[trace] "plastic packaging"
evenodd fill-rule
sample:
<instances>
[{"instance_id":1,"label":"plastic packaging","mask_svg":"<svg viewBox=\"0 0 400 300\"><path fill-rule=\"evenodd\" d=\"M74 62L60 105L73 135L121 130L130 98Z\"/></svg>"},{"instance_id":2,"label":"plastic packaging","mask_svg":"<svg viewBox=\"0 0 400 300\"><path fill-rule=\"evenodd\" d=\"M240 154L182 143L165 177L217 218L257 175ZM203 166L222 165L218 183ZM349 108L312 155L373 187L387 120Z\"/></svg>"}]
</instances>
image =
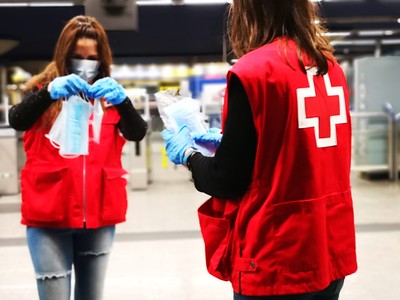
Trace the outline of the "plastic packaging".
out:
<instances>
[{"instance_id":1,"label":"plastic packaging","mask_svg":"<svg viewBox=\"0 0 400 300\"><path fill-rule=\"evenodd\" d=\"M200 110L200 101L192 98L179 95L178 90L168 89L159 92L155 94L158 110L161 118L166 128L175 132L178 132L182 125L187 126L191 132L202 133L207 133L208 127ZM204 155L209 156L213 156L216 150L206 146L195 143L196 148Z\"/></svg>"}]
</instances>

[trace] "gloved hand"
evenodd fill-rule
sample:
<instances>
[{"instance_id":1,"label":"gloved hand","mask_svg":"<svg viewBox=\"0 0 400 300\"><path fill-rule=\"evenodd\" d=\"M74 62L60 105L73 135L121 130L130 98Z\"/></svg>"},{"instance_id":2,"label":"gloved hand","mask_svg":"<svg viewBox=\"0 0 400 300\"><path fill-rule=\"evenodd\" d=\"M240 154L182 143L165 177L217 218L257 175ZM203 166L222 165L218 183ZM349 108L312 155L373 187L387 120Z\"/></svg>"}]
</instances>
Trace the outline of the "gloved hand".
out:
<instances>
[{"instance_id":1,"label":"gloved hand","mask_svg":"<svg viewBox=\"0 0 400 300\"><path fill-rule=\"evenodd\" d=\"M77 94L80 92L86 93L90 87L88 83L76 74L72 74L65 76L57 77L49 84L48 88L52 99L58 99L64 97L69 97Z\"/></svg>"},{"instance_id":2,"label":"gloved hand","mask_svg":"<svg viewBox=\"0 0 400 300\"><path fill-rule=\"evenodd\" d=\"M125 89L113 79L109 77L105 77L98 80L91 86L89 90L87 95L91 98L99 98L103 97L110 103L113 105L117 105L124 101L126 97Z\"/></svg>"},{"instance_id":3,"label":"gloved hand","mask_svg":"<svg viewBox=\"0 0 400 300\"><path fill-rule=\"evenodd\" d=\"M194 148L194 142L190 134L189 130L186 126L182 126L179 131L176 133L170 130L166 129L161 132L162 136L166 143L166 150L168 157L173 163L178 164L184 164L184 159L185 151L189 148Z\"/></svg>"},{"instance_id":4,"label":"gloved hand","mask_svg":"<svg viewBox=\"0 0 400 300\"><path fill-rule=\"evenodd\" d=\"M220 143L222 138L221 129L217 128L211 128L205 133L192 133L191 135L194 141L199 144L206 146L212 146L216 148L218 147Z\"/></svg>"}]
</instances>

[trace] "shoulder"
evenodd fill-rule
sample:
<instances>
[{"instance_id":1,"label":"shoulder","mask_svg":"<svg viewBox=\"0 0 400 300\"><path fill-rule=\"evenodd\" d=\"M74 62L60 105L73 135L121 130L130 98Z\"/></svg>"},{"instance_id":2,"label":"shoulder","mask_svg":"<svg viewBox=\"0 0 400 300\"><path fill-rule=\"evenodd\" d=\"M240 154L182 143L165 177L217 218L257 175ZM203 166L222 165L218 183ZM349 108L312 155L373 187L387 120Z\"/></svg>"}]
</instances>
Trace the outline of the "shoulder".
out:
<instances>
[{"instance_id":1,"label":"shoulder","mask_svg":"<svg viewBox=\"0 0 400 300\"><path fill-rule=\"evenodd\" d=\"M260 70L267 71L277 65L281 64L285 62L285 47L292 48L292 44L285 44L285 42L277 39L272 42L264 45L249 52L240 58L237 62L232 68L233 72L238 74L243 73L254 74L254 70Z\"/></svg>"}]
</instances>

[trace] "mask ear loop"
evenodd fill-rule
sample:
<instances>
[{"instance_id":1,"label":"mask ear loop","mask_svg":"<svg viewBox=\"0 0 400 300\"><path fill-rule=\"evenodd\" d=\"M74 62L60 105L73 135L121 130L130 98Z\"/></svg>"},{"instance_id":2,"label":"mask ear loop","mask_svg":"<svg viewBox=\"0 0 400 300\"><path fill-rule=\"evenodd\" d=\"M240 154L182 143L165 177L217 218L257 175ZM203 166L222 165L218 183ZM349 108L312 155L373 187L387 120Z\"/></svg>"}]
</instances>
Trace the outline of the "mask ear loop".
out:
<instances>
[{"instance_id":1,"label":"mask ear loop","mask_svg":"<svg viewBox=\"0 0 400 300\"><path fill-rule=\"evenodd\" d=\"M48 138L50 143L54 148L59 149L61 148L59 144L55 142L50 138L49 134L45 134L45 137ZM62 154L59 150L59 155L64 158L69 159L71 159L79 157L79 155L74 155L70 154L72 155Z\"/></svg>"},{"instance_id":2,"label":"mask ear loop","mask_svg":"<svg viewBox=\"0 0 400 300\"><path fill-rule=\"evenodd\" d=\"M59 155L62 157L66 159L72 159L77 158L81 155L67 154L61 154L59 151Z\"/></svg>"},{"instance_id":3,"label":"mask ear loop","mask_svg":"<svg viewBox=\"0 0 400 300\"><path fill-rule=\"evenodd\" d=\"M59 149L61 148L60 144L54 141L51 137L49 133L48 133L44 135L47 139L48 138L50 143L54 148ZM64 97L60 99L62 100L60 101L66 101L66 97ZM58 118L61 116L59 115L63 112L60 111L58 116L56 117ZM54 121L53 124L54 126L54 123L57 121Z\"/></svg>"},{"instance_id":4,"label":"mask ear loop","mask_svg":"<svg viewBox=\"0 0 400 300\"><path fill-rule=\"evenodd\" d=\"M59 149L60 149L60 145L59 145L50 138L49 134L45 134L45 137L48 138L50 143L54 148Z\"/></svg>"},{"instance_id":5,"label":"mask ear loop","mask_svg":"<svg viewBox=\"0 0 400 300\"><path fill-rule=\"evenodd\" d=\"M93 141L98 144L100 142L101 128L102 121L104 113L101 101L103 101L99 98L95 98L97 99L94 99L94 106L92 114L92 118L90 121L92 128L93 138L92 136L91 141Z\"/></svg>"},{"instance_id":6,"label":"mask ear loop","mask_svg":"<svg viewBox=\"0 0 400 300\"><path fill-rule=\"evenodd\" d=\"M85 94L83 94L85 100L89 102L90 102L90 98Z\"/></svg>"}]
</instances>

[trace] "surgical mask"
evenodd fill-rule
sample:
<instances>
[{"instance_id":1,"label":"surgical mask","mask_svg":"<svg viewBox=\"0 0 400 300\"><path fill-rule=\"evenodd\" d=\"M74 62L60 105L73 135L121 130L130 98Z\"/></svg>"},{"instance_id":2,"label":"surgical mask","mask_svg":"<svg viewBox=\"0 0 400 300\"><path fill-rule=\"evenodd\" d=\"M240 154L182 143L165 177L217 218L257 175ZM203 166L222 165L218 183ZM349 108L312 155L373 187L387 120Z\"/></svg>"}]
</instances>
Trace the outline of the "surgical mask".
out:
<instances>
[{"instance_id":1,"label":"surgical mask","mask_svg":"<svg viewBox=\"0 0 400 300\"><path fill-rule=\"evenodd\" d=\"M100 141L101 128L102 120L104 114L103 109L101 105L101 100L99 99L94 99L93 112L92 126L93 136L93 141L97 143L101 142Z\"/></svg>"},{"instance_id":2,"label":"surgical mask","mask_svg":"<svg viewBox=\"0 0 400 300\"><path fill-rule=\"evenodd\" d=\"M99 71L100 62L96 60L76 59L72 58L74 59L71 59L71 72L78 75L83 79L86 81L89 81L93 79L98 75Z\"/></svg>"},{"instance_id":3,"label":"surgical mask","mask_svg":"<svg viewBox=\"0 0 400 300\"><path fill-rule=\"evenodd\" d=\"M77 96L71 96L68 100L62 102L62 108L60 112L48 134L44 135L49 139L51 144L57 149L59 149L60 155L66 158L74 158L80 155L88 155L89 135L89 117L93 110L92 105L88 102Z\"/></svg>"},{"instance_id":4,"label":"surgical mask","mask_svg":"<svg viewBox=\"0 0 400 300\"><path fill-rule=\"evenodd\" d=\"M89 135L89 117L92 112L92 105L88 102L77 96L72 96L64 103L65 109L65 128L60 146L60 155L88 155Z\"/></svg>"}]
</instances>

